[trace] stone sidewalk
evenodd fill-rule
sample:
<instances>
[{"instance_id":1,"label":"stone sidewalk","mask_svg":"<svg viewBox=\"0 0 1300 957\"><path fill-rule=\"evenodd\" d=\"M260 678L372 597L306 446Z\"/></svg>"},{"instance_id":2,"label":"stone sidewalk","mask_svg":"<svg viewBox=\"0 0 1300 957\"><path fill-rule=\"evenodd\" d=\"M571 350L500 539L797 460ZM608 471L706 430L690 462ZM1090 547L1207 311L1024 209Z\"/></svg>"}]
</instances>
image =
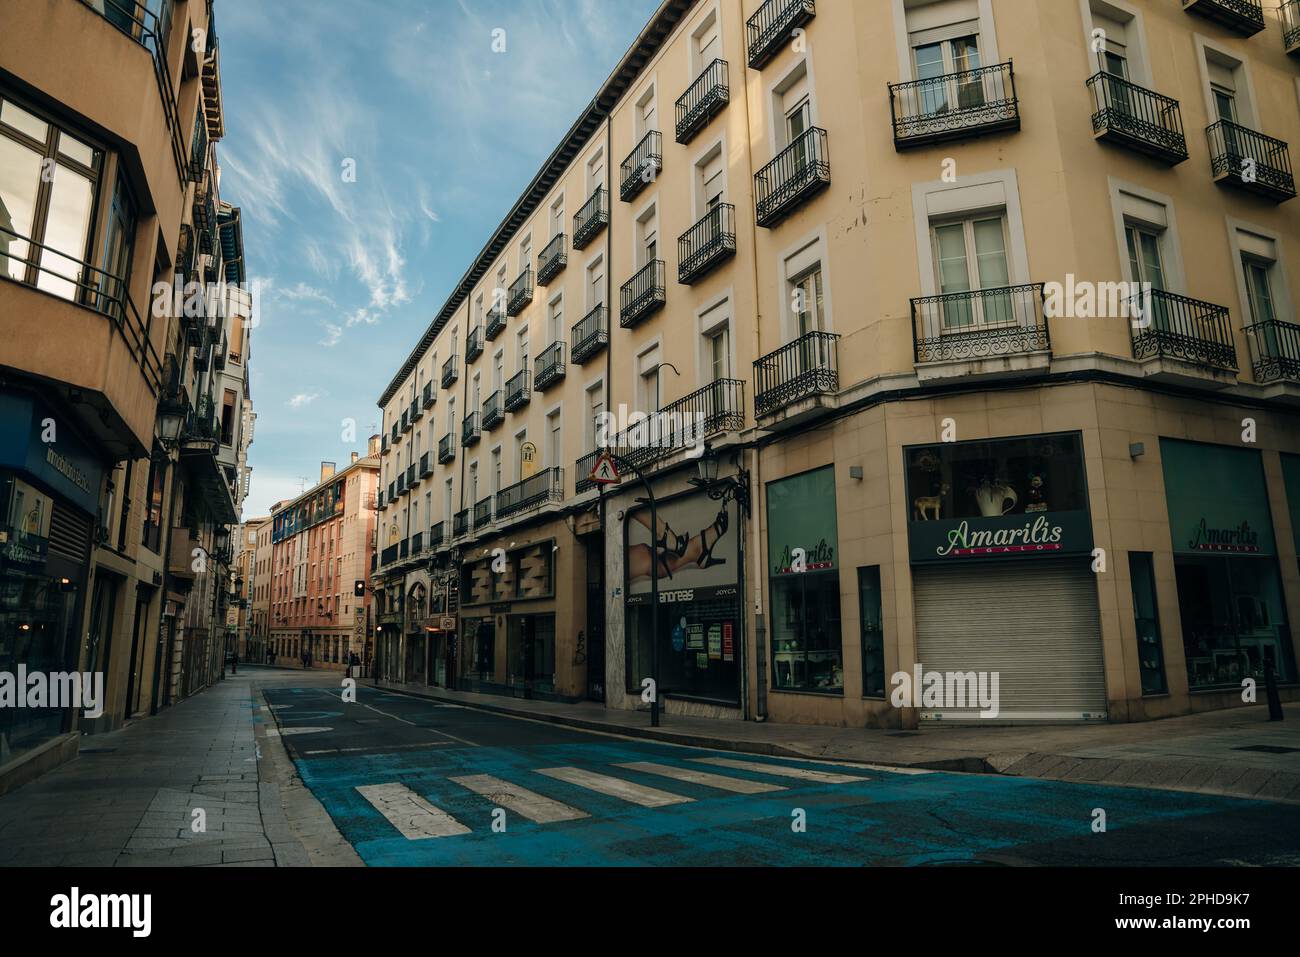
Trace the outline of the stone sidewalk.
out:
<instances>
[{"instance_id":1,"label":"stone sidewalk","mask_svg":"<svg viewBox=\"0 0 1300 957\"><path fill-rule=\"evenodd\" d=\"M608 709L597 703L558 703L384 682L387 689L498 712L614 734L654 739L678 744L779 756L976 773L992 773L1048 779L1173 790L1300 803L1300 704L1284 705L1285 721L1269 723L1265 704L1146 722L1085 725L1013 726L948 726L905 731L799 725L664 715L659 729L649 727L649 712Z\"/></svg>"},{"instance_id":2,"label":"stone sidewalk","mask_svg":"<svg viewBox=\"0 0 1300 957\"><path fill-rule=\"evenodd\" d=\"M290 826L282 808L281 787L293 770L277 738L266 739L262 697L256 687L267 675L240 672L153 717L136 720L119 731L81 738L81 750L77 758L0 798L0 866L289 866L310 864L308 851ZM201 819L204 827L197 832L192 825Z\"/></svg>"}]
</instances>

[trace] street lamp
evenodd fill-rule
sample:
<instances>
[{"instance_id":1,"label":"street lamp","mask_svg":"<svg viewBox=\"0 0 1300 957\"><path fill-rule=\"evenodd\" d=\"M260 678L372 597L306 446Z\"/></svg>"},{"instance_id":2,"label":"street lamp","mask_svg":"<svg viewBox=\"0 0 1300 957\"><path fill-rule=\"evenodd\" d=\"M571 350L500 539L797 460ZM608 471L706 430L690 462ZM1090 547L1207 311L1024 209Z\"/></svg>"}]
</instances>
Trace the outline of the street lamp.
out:
<instances>
[{"instance_id":1,"label":"street lamp","mask_svg":"<svg viewBox=\"0 0 1300 957\"><path fill-rule=\"evenodd\" d=\"M185 411L183 406L164 403L159 406L157 416L157 429L160 440L165 448L174 448L178 443L185 419Z\"/></svg>"},{"instance_id":2,"label":"street lamp","mask_svg":"<svg viewBox=\"0 0 1300 957\"><path fill-rule=\"evenodd\" d=\"M736 475L719 478L719 457L712 455L706 446L704 453L697 461L698 476L689 480L690 484L705 491L711 500L722 502L724 506L732 500L737 502L747 517L750 513L751 504L750 487L750 474L747 470L739 469Z\"/></svg>"}]
</instances>

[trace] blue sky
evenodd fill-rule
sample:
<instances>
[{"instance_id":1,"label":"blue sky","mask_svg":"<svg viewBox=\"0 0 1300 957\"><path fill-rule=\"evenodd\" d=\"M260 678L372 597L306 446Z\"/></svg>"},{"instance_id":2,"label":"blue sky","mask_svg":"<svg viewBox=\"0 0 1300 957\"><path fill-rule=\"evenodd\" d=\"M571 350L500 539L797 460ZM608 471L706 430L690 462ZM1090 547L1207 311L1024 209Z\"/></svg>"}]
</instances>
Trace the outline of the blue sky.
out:
<instances>
[{"instance_id":1,"label":"blue sky","mask_svg":"<svg viewBox=\"0 0 1300 957\"><path fill-rule=\"evenodd\" d=\"M249 458L254 471L244 517L268 514L271 504L315 483L322 459L344 464L380 423L376 400L481 246L647 21L656 0L222 0L215 9L221 49L226 135L219 146L222 199L242 207L248 277L259 283L259 319L252 338L251 393L258 419ZM343 442L343 420L356 420L357 442ZM493 52L493 34L504 29L505 52ZM355 163L355 182L344 181L346 162Z\"/></svg>"}]
</instances>

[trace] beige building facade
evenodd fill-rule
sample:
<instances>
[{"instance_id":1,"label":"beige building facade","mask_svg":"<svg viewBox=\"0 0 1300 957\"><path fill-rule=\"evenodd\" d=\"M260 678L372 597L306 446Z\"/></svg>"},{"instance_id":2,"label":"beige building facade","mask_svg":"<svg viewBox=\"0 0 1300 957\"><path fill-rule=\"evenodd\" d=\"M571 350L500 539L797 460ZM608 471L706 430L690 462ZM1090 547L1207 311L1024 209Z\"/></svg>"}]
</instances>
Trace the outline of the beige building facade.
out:
<instances>
[{"instance_id":1,"label":"beige building facade","mask_svg":"<svg viewBox=\"0 0 1300 957\"><path fill-rule=\"evenodd\" d=\"M381 396L380 621L391 633L389 681L602 700L610 707L643 708L649 678L667 711L840 725L901 727L996 717L963 695L924 694L926 672L999 682L999 721L1126 721L1262 701L1269 673L1294 698L1300 583L1300 334L1293 297L1300 271L1290 144L1300 136L1300 73L1295 3L945 0L845 4L792 0L666 1L501 223ZM446 583L439 643L408 612L434 581ZM599 490L590 478L601 447L610 448L622 481ZM544 583L543 542L552 548L550 590Z\"/></svg>"}]
</instances>

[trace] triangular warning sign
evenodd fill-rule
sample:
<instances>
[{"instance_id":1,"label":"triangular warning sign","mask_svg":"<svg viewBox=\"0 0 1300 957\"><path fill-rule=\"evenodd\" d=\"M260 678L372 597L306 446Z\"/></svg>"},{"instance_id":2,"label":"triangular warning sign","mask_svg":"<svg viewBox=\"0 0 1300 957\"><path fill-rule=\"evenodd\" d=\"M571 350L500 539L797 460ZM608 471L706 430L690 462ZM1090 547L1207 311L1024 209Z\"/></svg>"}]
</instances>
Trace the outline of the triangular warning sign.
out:
<instances>
[{"instance_id":1,"label":"triangular warning sign","mask_svg":"<svg viewBox=\"0 0 1300 957\"><path fill-rule=\"evenodd\" d=\"M613 484L619 482L620 478L618 471L612 458L608 453L602 453L596 461L589 477L591 481L597 484Z\"/></svg>"}]
</instances>

